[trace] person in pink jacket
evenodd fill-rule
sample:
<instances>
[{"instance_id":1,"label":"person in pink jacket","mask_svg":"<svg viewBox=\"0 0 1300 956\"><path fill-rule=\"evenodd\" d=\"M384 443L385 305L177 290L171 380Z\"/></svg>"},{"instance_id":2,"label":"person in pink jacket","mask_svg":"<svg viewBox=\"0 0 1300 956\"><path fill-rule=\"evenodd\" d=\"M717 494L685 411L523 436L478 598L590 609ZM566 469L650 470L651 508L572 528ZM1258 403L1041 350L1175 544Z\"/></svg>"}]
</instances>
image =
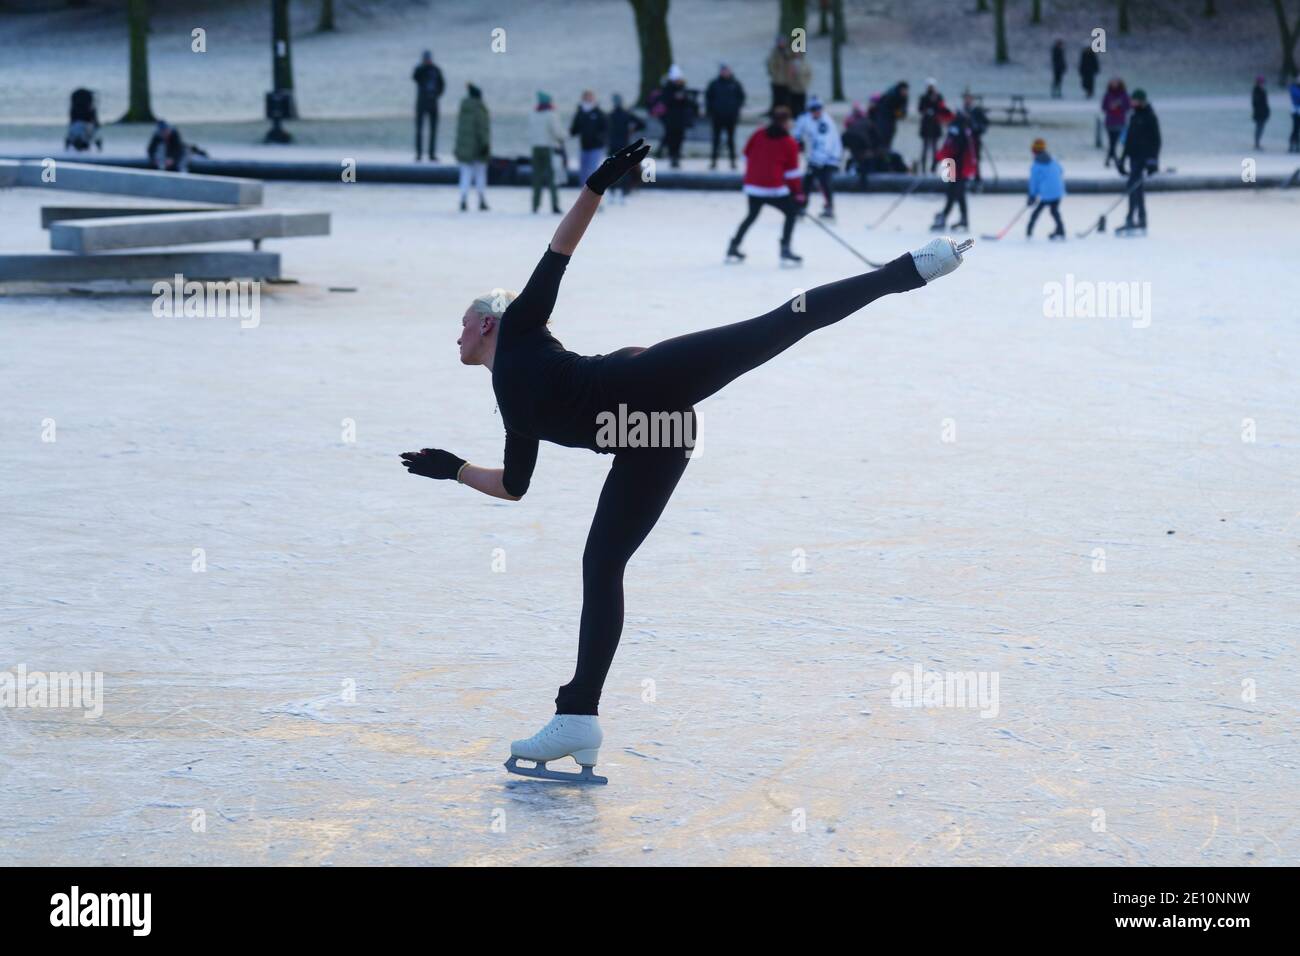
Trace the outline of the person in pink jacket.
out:
<instances>
[{"instance_id":1,"label":"person in pink jacket","mask_svg":"<svg viewBox=\"0 0 1300 956\"><path fill-rule=\"evenodd\" d=\"M1104 165L1109 166L1112 161L1118 162L1116 150L1121 135L1126 125L1131 106L1130 98L1122 79L1115 77L1110 80L1106 91L1101 102L1101 109L1104 115L1104 123L1109 143Z\"/></svg>"}]
</instances>

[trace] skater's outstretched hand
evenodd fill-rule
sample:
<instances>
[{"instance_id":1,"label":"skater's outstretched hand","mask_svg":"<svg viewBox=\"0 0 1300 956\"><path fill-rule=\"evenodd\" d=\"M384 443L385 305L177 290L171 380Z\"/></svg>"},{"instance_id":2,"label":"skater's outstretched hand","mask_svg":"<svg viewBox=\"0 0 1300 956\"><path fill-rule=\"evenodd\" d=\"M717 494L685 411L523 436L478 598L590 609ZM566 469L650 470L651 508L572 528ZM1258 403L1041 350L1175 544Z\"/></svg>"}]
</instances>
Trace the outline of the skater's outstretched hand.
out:
<instances>
[{"instance_id":1,"label":"skater's outstretched hand","mask_svg":"<svg viewBox=\"0 0 1300 956\"><path fill-rule=\"evenodd\" d=\"M434 479L457 479L462 468L466 465L466 461L445 450L427 448L417 452L407 452L400 455L404 467L412 474Z\"/></svg>"},{"instance_id":2,"label":"skater's outstretched hand","mask_svg":"<svg viewBox=\"0 0 1300 956\"><path fill-rule=\"evenodd\" d=\"M587 179L586 186L596 194L603 195L604 191L617 182L631 169L638 167L650 150L650 146L644 142L644 138L640 138L607 158Z\"/></svg>"}]
</instances>

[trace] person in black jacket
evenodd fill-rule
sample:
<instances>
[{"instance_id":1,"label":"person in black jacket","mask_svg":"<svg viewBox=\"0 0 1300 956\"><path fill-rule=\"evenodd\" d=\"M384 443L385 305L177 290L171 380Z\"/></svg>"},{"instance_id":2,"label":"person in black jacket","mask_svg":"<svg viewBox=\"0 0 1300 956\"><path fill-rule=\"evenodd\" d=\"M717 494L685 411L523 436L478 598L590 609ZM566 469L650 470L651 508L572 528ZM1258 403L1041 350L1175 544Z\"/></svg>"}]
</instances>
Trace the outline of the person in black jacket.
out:
<instances>
[{"instance_id":1,"label":"person in black jacket","mask_svg":"<svg viewBox=\"0 0 1300 956\"><path fill-rule=\"evenodd\" d=\"M159 170L185 172L188 168L188 148L177 129L164 121L159 120L147 147L147 154L151 167Z\"/></svg>"},{"instance_id":2,"label":"person in black jacket","mask_svg":"<svg viewBox=\"0 0 1300 956\"><path fill-rule=\"evenodd\" d=\"M681 68L674 63L669 70L666 80L659 93L654 107L664 127L664 137L659 150L660 155L666 151L672 168L679 168L682 147L687 129L694 123L698 111L697 100L698 91L688 90Z\"/></svg>"},{"instance_id":3,"label":"person in black jacket","mask_svg":"<svg viewBox=\"0 0 1300 956\"><path fill-rule=\"evenodd\" d=\"M1051 98L1062 98L1062 82L1067 69L1064 41L1058 38L1054 43L1051 52L1051 64L1053 79L1051 90Z\"/></svg>"},{"instance_id":4,"label":"person in black jacket","mask_svg":"<svg viewBox=\"0 0 1300 956\"><path fill-rule=\"evenodd\" d=\"M918 171L923 172L927 171L926 161L927 153L930 158L929 171L933 171L936 164L935 155L939 141L943 134L943 127L938 117L939 112L945 108L942 95L937 89L935 79L929 77L924 93L918 98L917 110L920 120L919 129L922 145Z\"/></svg>"},{"instance_id":5,"label":"person in black jacket","mask_svg":"<svg viewBox=\"0 0 1300 956\"><path fill-rule=\"evenodd\" d=\"M718 76L711 81L705 92L705 107L712 126L712 147L710 169L716 169L721 140L725 134L731 169L736 169L735 131L745 99L745 91L728 66L724 62L720 67Z\"/></svg>"},{"instance_id":6,"label":"person in black jacket","mask_svg":"<svg viewBox=\"0 0 1300 956\"><path fill-rule=\"evenodd\" d=\"M896 131L898 121L906 116L909 96L909 84L905 81L900 81L884 93L876 105L877 131L882 146L887 150L892 150L892 144Z\"/></svg>"},{"instance_id":7,"label":"person in black jacket","mask_svg":"<svg viewBox=\"0 0 1300 956\"><path fill-rule=\"evenodd\" d=\"M598 104L593 90L584 90L569 130L569 135L579 137L579 178L584 181L604 161L608 129L607 117Z\"/></svg>"},{"instance_id":8,"label":"person in black jacket","mask_svg":"<svg viewBox=\"0 0 1300 956\"><path fill-rule=\"evenodd\" d=\"M1083 90L1087 99L1091 99L1094 94L1096 76L1100 70L1099 59L1096 52L1086 45L1081 52L1079 63L1079 73Z\"/></svg>"},{"instance_id":9,"label":"person in black jacket","mask_svg":"<svg viewBox=\"0 0 1300 956\"><path fill-rule=\"evenodd\" d=\"M611 98L613 108L608 116L608 150L611 155L618 153L628 146L635 134L646 129L645 121L625 108L623 98L618 94L613 94ZM637 175L635 170L630 170L616 181L610 189L612 200L616 202L625 202L630 190L636 183Z\"/></svg>"},{"instance_id":10,"label":"person in black jacket","mask_svg":"<svg viewBox=\"0 0 1300 956\"><path fill-rule=\"evenodd\" d=\"M1252 92L1252 116L1254 123L1254 145L1256 150L1261 149L1261 138L1268 120L1271 114L1265 82L1265 77L1257 75Z\"/></svg>"},{"instance_id":11,"label":"person in black jacket","mask_svg":"<svg viewBox=\"0 0 1300 956\"><path fill-rule=\"evenodd\" d=\"M429 151L428 156L431 161L437 161L436 148L437 129L439 114L438 101L445 87L442 71L434 64L431 51L427 50L423 52L420 64L414 70L412 78L417 88L416 113L416 134L415 159L417 163L422 157L422 135L425 116L429 118Z\"/></svg>"},{"instance_id":12,"label":"person in black jacket","mask_svg":"<svg viewBox=\"0 0 1300 956\"><path fill-rule=\"evenodd\" d=\"M1120 173L1128 176L1129 206L1125 226L1116 231L1122 233L1137 230L1146 231L1147 221L1144 197L1143 177L1157 171L1161 140L1158 120L1148 101L1144 89L1135 89L1132 95L1132 108L1124 140L1124 149L1117 166Z\"/></svg>"}]
</instances>

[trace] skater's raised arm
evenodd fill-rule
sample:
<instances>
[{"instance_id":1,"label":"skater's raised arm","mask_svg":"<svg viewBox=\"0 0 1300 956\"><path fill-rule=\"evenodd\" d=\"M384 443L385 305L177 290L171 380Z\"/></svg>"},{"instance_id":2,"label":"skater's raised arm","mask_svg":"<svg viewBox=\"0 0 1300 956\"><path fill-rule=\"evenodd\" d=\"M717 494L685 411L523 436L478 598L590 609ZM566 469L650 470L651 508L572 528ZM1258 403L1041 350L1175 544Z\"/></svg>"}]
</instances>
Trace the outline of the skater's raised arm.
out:
<instances>
[{"instance_id":1,"label":"skater's raised arm","mask_svg":"<svg viewBox=\"0 0 1300 956\"><path fill-rule=\"evenodd\" d=\"M616 183L627 173L640 165L642 160L649 151L649 145L640 139L607 158L589 177L577 200L559 225L551 241L550 247L554 252L567 256L572 255L595 214L605 190Z\"/></svg>"}]
</instances>

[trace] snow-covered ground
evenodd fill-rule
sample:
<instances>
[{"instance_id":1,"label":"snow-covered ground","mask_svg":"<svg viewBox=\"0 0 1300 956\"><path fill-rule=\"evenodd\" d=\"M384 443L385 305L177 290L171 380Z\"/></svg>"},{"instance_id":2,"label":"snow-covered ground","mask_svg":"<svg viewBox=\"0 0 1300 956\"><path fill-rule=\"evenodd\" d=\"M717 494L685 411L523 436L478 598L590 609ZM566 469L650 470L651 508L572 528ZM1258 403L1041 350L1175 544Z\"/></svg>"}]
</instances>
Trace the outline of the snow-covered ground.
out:
<instances>
[{"instance_id":1,"label":"snow-covered ground","mask_svg":"<svg viewBox=\"0 0 1300 956\"><path fill-rule=\"evenodd\" d=\"M1296 619L1300 617L1296 277L1291 250L1300 192L1152 195L1150 238L981 243L953 278L879 303L806 341L701 406L702 452L627 574L627 627L602 702L608 787L574 792L506 775L507 742L539 728L573 666L583 541L608 460L547 445L527 498L512 505L406 475L396 454L434 444L489 465L500 460L501 430L486 375L457 364L458 316L475 293L524 283L556 220L528 215L524 190L494 191L492 214L457 214L449 188L268 184L267 205L331 209L335 235L273 243L300 284L264 290L258 328L230 319L155 319L149 292L0 294L1 667L104 673L103 716L67 709L0 709L0 839L8 863L1279 864L1297 860ZM723 267L722 248L742 209L735 194L645 193L599 216L568 272L553 327L569 348L596 353L750 316L806 287L854 272L857 262L808 222L797 231L803 271L776 269L777 221L769 211L750 234L746 266ZM839 232L878 259L923 243L934 200L910 199L881 231L861 228L891 197L843 196ZM916 668L997 678L996 707L897 708L895 678ZM1046 287L1137 282L1124 316L1045 317ZM45 248L35 191L0 193L5 252ZM995 230L1017 210L1018 197L975 197L975 230ZM1064 206L1070 230L1081 229L1109 200L1080 196Z\"/></svg>"}]
</instances>

